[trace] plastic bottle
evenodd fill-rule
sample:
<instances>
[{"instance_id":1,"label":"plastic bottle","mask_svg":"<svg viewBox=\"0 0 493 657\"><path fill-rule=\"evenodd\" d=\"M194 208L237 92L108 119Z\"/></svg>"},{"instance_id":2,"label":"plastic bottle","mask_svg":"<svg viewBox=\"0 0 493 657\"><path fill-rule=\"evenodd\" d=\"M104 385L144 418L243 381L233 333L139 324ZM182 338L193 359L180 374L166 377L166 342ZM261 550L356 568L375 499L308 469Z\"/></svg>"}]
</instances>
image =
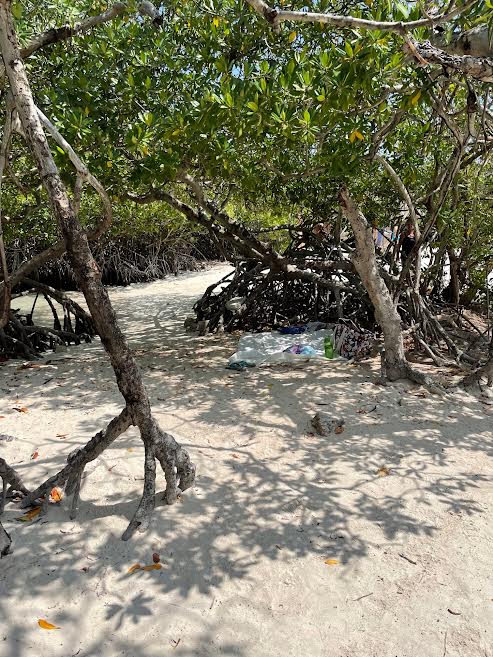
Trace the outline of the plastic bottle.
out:
<instances>
[{"instance_id":1,"label":"plastic bottle","mask_svg":"<svg viewBox=\"0 0 493 657\"><path fill-rule=\"evenodd\" d=\"M331 336L327 336L324 340L324 349L325 357L329 359L333 359L334 355L334 347L333 340Z\"/></svg>"}]
</instances>

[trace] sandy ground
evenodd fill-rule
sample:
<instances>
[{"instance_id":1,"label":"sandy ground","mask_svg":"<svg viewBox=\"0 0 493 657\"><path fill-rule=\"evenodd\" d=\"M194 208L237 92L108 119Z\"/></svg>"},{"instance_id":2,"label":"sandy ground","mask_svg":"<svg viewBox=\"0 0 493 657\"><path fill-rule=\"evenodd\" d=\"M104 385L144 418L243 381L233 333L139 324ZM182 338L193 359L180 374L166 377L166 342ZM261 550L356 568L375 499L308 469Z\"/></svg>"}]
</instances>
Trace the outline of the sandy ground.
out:
<instances>
[{"instance_id":1,"label":"sandy ground","mask_svg":"<svg viewBox=\"0 0 493 657\"><path fill-rule=\"evenodd\" d=\"M14 540L14 553L0 562L0 657L163 657L204 657L221 655L243 657L488 657L493 656L493 533L492 492L493 464L492 407L459 392L439 399L405 383L379 388L372 367L327 362L288 369L278 366L233 374L223 368L238 339L233 336L198 337L185 333L181 325L198 295L224 272L224 266L209 271L112 291L112 298L144 372L155 412L162 426L184 441L198 467L197 485L172 507L158 506L151 529L126 543L119 540L138 500L142 484L142 448L135 430L130 431L87 470L78 521L68 519L68 500L51 507L47 517L28 523L14 522L21 511L9 504L2 520ZM0 440L0 451L32 486L62 466L69 451L85 442L121 408L122 403L101 345L95 343L43 358L41 369L18 370L18 362L0 367L0 432L16 437L11 441ZM332 411L346 420L345 433L325 438L310 435L308 421L317 410ZM132 563L151 564L153 552L159 552L164 566L160 571L127 573ZM37 627L40 617L61 627L48 632ZM389 476L377 476L382 465L389 469ZM29 408L26 414L11 409L17 405Z\"/></svg>"}]
</instances>

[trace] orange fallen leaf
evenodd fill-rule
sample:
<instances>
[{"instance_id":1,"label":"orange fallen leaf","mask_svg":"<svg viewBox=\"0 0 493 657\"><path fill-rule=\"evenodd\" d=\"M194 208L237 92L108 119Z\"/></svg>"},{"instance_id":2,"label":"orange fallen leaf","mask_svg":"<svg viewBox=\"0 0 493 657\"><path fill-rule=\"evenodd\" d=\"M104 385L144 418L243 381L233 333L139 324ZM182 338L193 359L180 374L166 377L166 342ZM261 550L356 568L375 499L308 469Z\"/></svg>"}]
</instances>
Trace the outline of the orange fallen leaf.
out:
<instances>
[{"instance_id":1,"label":"orange fallen leaf","mask_svg":"<svg viewBox=\"0 0 493 657\"><path fill-rule=\"evenodd\" d=\"M324 561L325 564L330 565L335 565L339 564L339 560L335 559L328 559Z\"/></svg>"},{"instance_id":2,"label":"orange fallen leaf","mask_svg":"<svg viewBox=\"0 0 493 657\"><path fill-rule=\"evenodd\" d=\"M153 563L153 564L145 566L141 568L143 571L147 571L158 570L162 568L162 565L159 563Z\"/></svg>"},{"instance_id":3,"label":"orange fallen leaf","mask_svg":"<svg viewBox=\"0 0 493 657\"><path fill-rule=\"evenodd\" d=\"M2 415L1 417L0 415L0 419L4 419L6 417Z\"/></svg>"},{"instance_id":4,"label":"orange fallen leaf","mask_svg":"<svg viewBox=\"0 0 493 657\"><path fill-rule=\"evenodd\" d=\"M39 627L45 630L51 630L60 629L60 627L52 624L53 623L50 623L44 619L39 619L38 622Z\"/></svg>"},{"instance_id":5,"label":"orange fallen leaf","mask_svg":"<svg viewBox=\"0 0 493 657\"><path fill-rule=\"evenodd\" d=\"M26 407L13 407L13 410L16 410L17 412L26 413L28 412L28 408Z\"/></svg>"},{"instance_id":6,"label":"orange fallen leaf","mask_svg":"<svg viewBox=\"0 0 493 657\"><path fill-rule=\"evenodd\" d=\"M31 457L31 460L37 459L39 457L39 453L36 449L36 451L32 453L30 459Z\"/></svg>"},{"instance_id":7,"label":"orange fallen leaf","mask_svg":"<svg viewBox=\"0 0 493 657\"><path fill-rule=\"evenodd\" d=\"M383 466L377 470L377 475L381 477L386 476L388 476L390 473L389 467Z\"/></svg>"},{"instance_id":8,"label":"orange fallen leaf","mask_svg":"<svg viewBox=\"0 0 493 657\"><path fill-rule=\"evenodd\" d=\"M20 517L16 518L16 520L23 522L31 521L32 520L37 516L38 516L41 510L41 506L38 506L33 508Z\"/></svg>"},{"instance_id":9,"label":"orange fallen leaf","mask_svg":"<svg viewBox=\"0 0 493 657\"><path fill-rule=\"evenodd\" d=\"M338 434L342 434L344 431L344 427L342 426L338 426L337 428L336 426L335 433Z\"/></svg>"},{"instance_id":10,"label":"orange fallen leaf","mask_svg":"<svg viewBox=\"0 0 493 657\"><path fill-rule=\"evenodd\" d=\"M50 497L50 502L54 503L58 503L62 500L62 496L63 496L61 488L57 487L53 487L50 493L49 499Z\"/></svg>"},{"instance_id":11,"label":"orange fallen leaf","mask_svg":"<svg viewBox=\"0 0 493 657\"><path fill-rule=\"evenodd\" d=\"M129 568L128 573L129 574L131 574L138 570L142 568L141 564L137 563L135 564Z\"/></svg>"}]
</instances>

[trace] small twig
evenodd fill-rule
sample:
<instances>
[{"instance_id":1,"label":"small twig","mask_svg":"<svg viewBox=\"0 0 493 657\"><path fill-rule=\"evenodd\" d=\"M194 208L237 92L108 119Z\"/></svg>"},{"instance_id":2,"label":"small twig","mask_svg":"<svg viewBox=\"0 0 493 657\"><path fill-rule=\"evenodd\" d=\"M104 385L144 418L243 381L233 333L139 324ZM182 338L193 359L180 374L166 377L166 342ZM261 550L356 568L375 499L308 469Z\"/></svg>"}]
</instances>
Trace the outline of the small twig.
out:
<instances>
[{"instance_id":1,"label":"small twig","mask_svg":"<svg viewBox=\"0 0 493 657\"><path fill-rule=\"evenodd\" d=\"M370 592L370 593L363 595L353 600L355 602L365 598L373 595L373 592Z\"/></svg>"},{"instance_id":2,"label":"small twig","mask_svg":"<svg viewBox=\"0 0 493 657\"><path fill-rule=\"evenodd\" d=\"M446 656L447 646L447 630L445 631L444 642L444 647L443 656L441 657L445 657Z\"/></svg>"},{"instance_id":3,"label":"small twig","mask_svg":"<svg viewBox=\"0 0 493 657\"><path fill-rule=\"evenodd\" d=\"M410 563L414 565L417 565L417 562L414 561L408 557L401 553L399 553L399 556L404 559Z\"/></svg>"}]
</instances>

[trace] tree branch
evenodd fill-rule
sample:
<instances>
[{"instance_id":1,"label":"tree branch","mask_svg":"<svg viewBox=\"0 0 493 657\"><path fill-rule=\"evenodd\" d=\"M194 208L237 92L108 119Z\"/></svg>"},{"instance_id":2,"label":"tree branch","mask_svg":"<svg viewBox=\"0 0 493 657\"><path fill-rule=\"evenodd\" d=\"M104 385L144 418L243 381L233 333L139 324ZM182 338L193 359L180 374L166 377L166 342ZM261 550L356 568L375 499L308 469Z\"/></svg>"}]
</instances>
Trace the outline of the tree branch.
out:
<instances>
[{"instance_id":1,"label":"tree branch","mask_svg":"<svg viewBox=\"0 0 493 657\"><path fill-rule=\"evenodd\" d=\"M9 274L5 250L5 246L3 237L2 216L2 186L5 169L7 164L12 132L12 118L13 108L8 97L7 100L7 109L2 141L0 147L0 264L3 281L2 299L0 301L0 330L8 323L9 319L12 286Z\"/></svg>"},{"instance_id":2,"label":"tree branch","mask_svg":"<svg viewBox=\"0 0 493 657\"><path fill-rule=\"evenodd\" d=\"M274 8L262 0L247 0L248 4L258 13L262 16L278 31L282 22L289 21L312 23L322 23L331 25L338 28L361 29L373 31L395 32L401 34L405 34L418 28L432 27L449 21L473 6L476 0L471 0L461 7L456 7L445 13L413 21L404 22L400 21L378 21L328 13L320 13L301 11L291 11Z\"/></svg>"},{"instance_id":3,"label":"tree branch","mask_svg":"<svg viewBox=\"0 0 493 657\"><path fill-rule=\"evenodd\" d=\"M129 11L129 5L125 2L116 2L104 12L98 15L90 17L71 26L65 25L55 28L51 28L35 36L27 46L21 49L21 54L23 58L27 58L42 47L56 43L69 39L74 36L87 32L100 25L113 20ZM139 15L150 17L156 25L162 24L162 17L158 9L150 1L144 1L139 3L138 8Z\"/></svg>"},{"instance_id":4,"label":"tree branch","mask_svg":"<svg viewBox=\"0 0 493 657\"><path fill-rule=\"evenodd\" d=\"M76 169L78 176L89 183L93 187L100 197L104 208L104 220L99 223L92 236L92 239L96 239L103 234L112 223L112 208L111 201L104 187L95 176L91 173L86 165L82 161L72 147L38 107L37 111L42 123L48 132L55 140L58 144L67 154L70 160Z\"/></svg>"},{"instance_id":5,"label":"tree branch","mask_svg":"<svg viewBox=\"0 0 493 657\"><path fill-rule=\"evenodd\" d=\"M493 82L493 60L487 58L475 57L468 55L460 55L450 54L434 46L428 41L421 44L413 42L411 47L408 43L405 47L406 52L410 55L422 66L424 62L430 64L437 64L447 68L459 71L470 77L482 82Z\"/></svg>"}]
</instances>

